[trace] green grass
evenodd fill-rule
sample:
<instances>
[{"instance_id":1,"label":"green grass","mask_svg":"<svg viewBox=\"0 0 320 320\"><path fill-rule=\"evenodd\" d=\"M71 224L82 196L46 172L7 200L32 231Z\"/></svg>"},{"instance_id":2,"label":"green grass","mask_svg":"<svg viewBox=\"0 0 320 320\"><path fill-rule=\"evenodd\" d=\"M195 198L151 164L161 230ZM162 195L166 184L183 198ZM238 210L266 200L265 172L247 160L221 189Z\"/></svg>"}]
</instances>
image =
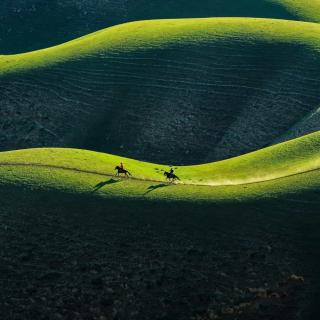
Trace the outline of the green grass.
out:
<instances>
[{"instance_id":1,"label":"green grass","mask_svg":"<svg viewBox=\"0 0 320 320\"><path fill-rule=\"evenodd\" d=\"M22 151L6 152L1 154L1 163L6 164L1 166L1 177L2 183L49 187L75 192L91 192L96 189L95 193L108 197L168 199L189 200L193 201L203 199L210 201L244 199L253 199L317 188L320 162L318 154L319 144L319 132L308 136L230 160L197 166L178 167L176 171L184 183L173 186L161 186L163 179L163 171L168 167L88 151L69 149L38 149ZM244 39L248 42L255 42L289 44L296 44L302 47L308 47L314 55L320 55L320 26L316 24L280 20L235 18L220 18L218 19L190 19L145 21L130 23L109 28L55 47L23 54L0 57L0 75L14 74L21 75L21 72L58 65L62 62L77 61L88 57L139 51L182 45L186 47L224 37L236 43L238 39ZM107 183L113 173L113 168L120 160L124 161L127 167L138 180L130 180L113 183ZM107 184L101 188L94 187L105 180Z\"/></svg>"},{"instance_id":2,"label":"green grass","mask_svg":"<svg viewBox=\"0 0 320 320\"><path fill-rule=\"evenodd\" d=\"M93 55L98 55L104 53L131 52L139 49L143 50L166 47L171 45L199 43L223 36L231 38L243 37L255 41L265 41L306 45L320 51L320 26L316 24L309 24L302 22L279 20L247 18L210 18L206 19L185 19L144 21L129 23L108 28L57 46L28 53L13 55L0 55L0 74L6 74L55 65L63 62L75 60Z\"/></svg>"},{"instance_id":3,"label":"green grass","mask_svg":"<svg viewBox=\"0 0 320 320\"><path fill-rule=\"evenodd\" d=\"M17 117L1 118L0 129L5 127L1 144L3 149L10 150L40 146L59 146L108 152L153 162L183 164L192 164L223 159L253 151L270 144L290 130L293 126L318 108L318 83L320 72L320 24L280 20L245 18L209 18L144 21L129 23L108 28L64 44L42 50L16 55L0 55L0 80L3 85L0 101L5 113L18 113ZM299 136L318 129L306 127L299 131ZM31 114L29 104L37 116L36 122ZM119 112L119 104L124 112ZM170 112L174 116L166 117Z\"/></svg>"},{"instance_id":4,"label":"green grass","mask_svg":"<svg viewBox=\"0 0 320 320\"><path fill-rule=\"evenodd\" d=\"M320 131L306 136L229 160L193 166L180 166L174 167L182 182L171 185L164 181L163 172L168 166L144 162L107 154L75 149L45 148L20 150L0 153L0 204L5 248L3 257L10 274L8 283L18 284L19 290L24 282L34 283L38 288L40 271L48 269L49 261L54 261L49 267L61 272L62 265L71 266L77 260L93 263L98 261L110 264L110 270L123 269L123 263L112 254L123 236L125 261L129 264L136 263L142 255L149 265L153 250L159 254L159 248L151 246L162 236L165 244L163 252L175 254L174 269L180 271L181 257L177 258L174 244L179 243L185 248L194 237L203 237L203 244L214 243L226 254L239 251L237 245L245 240L249 243L256 242L270 246L278 255L290 253L297 264L304 264L307 282L312 288L311 292L319 293L318 253L319 249L318 214L320 182ZM105 53L127 52L174 45L204 42L222 35L231 39L245 38L254 42L267 42L294 43L310 48L316 56L319 49L319 29L317 25L294 22L253 19L191 19L193 20L142 22L114 27L57 47L15 56L2 56L0 69L3 75L14 73L19 77L21 71L34 70L58 64L63 61L71 61ZM114 177L114 165L124 161L126 167L134 176L130 179L119 179ZM19 257L30 249L32 241L41 246L41 254L33 248L31 262L20 261ZM234 260L241 276L247 261L240 245L241 264ZM57 265L55 259L57 252L67 252L69 260L64 257ZM314 202L312 214L306 214L307 202ZM150 225L156 227L155 238L150 237ZM79 246L73 245L75 235L82 239ZM72 275L78 279L79 273L75 267L71 267ZM311 293L313 304L318 305L319 298ZM98 247L102 255L96 254L86 254L86 250L96 252ZM201 271L201 259L197 258L196 269ZM297 272L291 265L285 265L290 272ZM270 259L263 263L270 271ZM126 229L134 230L133 235L126 233ZM94 240L88 244L85 235ZM229 289L228 280L222 284ZM141 247L152 252L145 254ZM265 281L265 274L261 279L261 286ZM168 229L174 236L168 238ZM235 291L233 282L229 291ZM198 282L191 285L201 287ZM212 267L209 263L210 275ZM25 269L17 269L17 265ZM232 239L232 245L227 246Z\"/></svg>"},{"instance_id":5,"label":"green grass","mask_svg":"<svg viewBox=\"0 0 320 320\"><path fill-rule=\"evenodd\" d=\"M320 139L320 131L310 135L235 158L219 162L200 165L175 167L176 174L181 178L181 182L175 185L164 183L163 171L168 170L168 166L153 164L90 151L71 149L34 149L5 152L0 153L0 179L2 186L23 186L30 188L51 189L82 194L97 194L108 198L169 200L208 201L261 199L271 197L286 196L291 193L300 193L318 189L320 185L320 157L319 153ZM114 168L120 161L124 162L126 167L133 175L133 179L114 179Z\"/></svg>"},{"instance_id":6,"label":"green grass","mask_svg":"<svg viewBox=\"0 0 320 320\"><path fill-rule=\"evenodd\" d=\"M320 22L320 1L318 0L307 1L305 0L270 0L274 3L278 4L294 15L294 16L299 17L303 20L306 21Z\"/></svg>"},{"instance_id":7,"label":"green grass","mask_svg":"<svg viewBox=\"0 0 320 320\"><path fill-rule=\"evenodd\" d=\"M27 4L9 4L5 1L0 3L0 20L3 27L0 31L0 52L7 53L25 52L38 48L43 48L66 41L102 28L130 21L154 19L164 19L212 17L253 17L286 19L319 22L320 17L319 0L210 0L177 0L173 1L153 0L140 0L132 1L122 0L100 1L82 1L80 6L79 0L71 0L66 3L41 3L37 0L30 0ZM19 16L15 13L19 7Z\"/></svg>"},{"instance_id":8,"label":"green grass","mask_svg":"<svg viewBox=\"0 0 320 320\"><path fill-rule=\"evenodd\" d=\"M17 55L0 55L0 80L3 85L0 103L5 113L20 115L0 119L3 151L40 146L59 146L100 151L159 163L191 164L224 159L256 150L272 143L289 132L291 138L318 130L316 125L303 125L298 135L290 131L294 125L317 110L319 101L317 84L320 76L320 24L280 20L245 18L209 18L144 21L129 23L112 27L55 47ZM29 104L37 116L36 121L30 111ZM119 112L119 104L124 112Z\"/></svg>"}]
</instances>

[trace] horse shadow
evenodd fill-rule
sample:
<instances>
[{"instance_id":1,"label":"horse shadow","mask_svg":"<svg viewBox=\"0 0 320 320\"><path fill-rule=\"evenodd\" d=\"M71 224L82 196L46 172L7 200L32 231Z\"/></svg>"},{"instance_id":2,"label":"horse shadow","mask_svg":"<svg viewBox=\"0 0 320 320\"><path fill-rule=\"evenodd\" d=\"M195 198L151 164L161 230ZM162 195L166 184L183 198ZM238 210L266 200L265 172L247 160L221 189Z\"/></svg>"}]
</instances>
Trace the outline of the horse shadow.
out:
<instances>
[{"instance_id":1,"label":"horse shadow","mask_svg":"<svg viewBox=\"0 0 320 320\"><path fill-rule=\"evenodd\" d=\"M143 194L145 195L157 189L165 187L167 187L170 185L163 183L156 185L152 185L148 187L146 192Z\"/></svg>"},{"instance_id":2,"label":"horse shadow","mask_svg":"<svg viewBox=\"0 0 320 320\"><path fill-rule=\"evenodd\" d=\"M114 184L119 182L121 181L117 180L110 178L112 179L106 180L108 181L103 181L99 183L96 185L95 186L93 191L91 192L95 192L107 185L109 185Z\"/></svg>"}]
</instances>

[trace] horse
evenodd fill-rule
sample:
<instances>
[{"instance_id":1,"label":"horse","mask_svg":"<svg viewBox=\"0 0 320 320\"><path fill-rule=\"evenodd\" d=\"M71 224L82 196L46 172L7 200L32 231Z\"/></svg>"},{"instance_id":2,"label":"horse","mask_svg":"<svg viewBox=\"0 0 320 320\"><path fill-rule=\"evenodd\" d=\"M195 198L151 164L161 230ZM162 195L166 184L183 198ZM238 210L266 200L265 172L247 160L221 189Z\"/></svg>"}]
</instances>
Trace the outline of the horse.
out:
<instances>
[{"instance_id":1,"label":"horse","mask_svg":"<svg viewBox=\"0 0 320 320\"><path fill-rule=\"evenodd\" d=\"M128 171L124 169L119 166L117 166L116 165L115 170L117 170L116 176L121 176L119 175L124 174L125 177L127 177L131 176L131 173Z\"/></svg>"},{"instance_id":2,"label":"horse","mask_svg":"<svg viewBox=\"0 0 320 320\"><path fill-rule=\"evenodd\" d=\"M171 182L175 182L173 181L178 180L180 181L180 178L173 173L168 172L164 172L164 175L167 177L165 178Z\"/></svg>"}]
</instances>

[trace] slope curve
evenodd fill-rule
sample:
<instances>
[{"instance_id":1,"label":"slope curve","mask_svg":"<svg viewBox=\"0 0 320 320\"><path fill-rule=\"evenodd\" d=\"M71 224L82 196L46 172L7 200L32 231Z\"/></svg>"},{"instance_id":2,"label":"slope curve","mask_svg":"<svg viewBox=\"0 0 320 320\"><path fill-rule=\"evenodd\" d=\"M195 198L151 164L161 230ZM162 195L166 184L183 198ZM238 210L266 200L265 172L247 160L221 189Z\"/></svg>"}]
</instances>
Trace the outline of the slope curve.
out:
<instances>
[{"instance_id":1,"label":"slope curve","mask_svg":"<svg viewBox=\"0 0 320 320\"><path fill-rule=\"evenodd\" d=\"M110 26L130 21L165 18L183 18L240 16L247 17L278 18L316 22L320 22L320 0L258 0L223 0L143 0L67 0L42 1L38 0L3 0L0 4L0 22L2 27L0 31L0 53L14 53L32 50L50 46Z\"/></svg>"},{"instance_id":2,"label":"slope curve","mask_svg":"<svg viewBox=\"0 0 320 320\"><path fill-rule=\"evenodd\" d=\"M313 22L320 22L320 1L318 0L309 1L303 0L271 0L272 3L277 4L280 6L289 13L296 17L297 21L298 20Z\"/></svg>"},{"instance_id":3,"label":"slope curve","mask_svg":"<svg viewBox=\"0 0 320 320\"><path fill-rule=\"evenodd\" d=\"M175 185L164 184L163 172L169 167L161 165L143 162L111 155L82 150L70 149L34 149L5 152L0 153L0 177L1 185L22 185L27 188L54 189L78 193L97 192L104 197L129 199L150 198L164 201L169 199L196 201L203 200L212 201L225 200L262 199L271 195L276 196L310 190L317 190L320 186L319 178L320 174L320 156L318 151L320 144L320 132L319 132L235 158L219 162L193 166L185 166L175 167L176 174L180 177L181 182ZM122 161L132 174L132 179L114 180L114 166Z\"/></svg>"},{"instance_id":4,"label":"slope curve","mask_svg":"<svg viewBox=\"0 0 320 320\"><path fill-rule=\"evenodd\" d=\"M90 149L156 162L180 164L192 164L219 160L253 151L271 143L317 107L319 99L320 61L320 26L316 24L279 20L236 18L219 18L215 19L194 19L143 21L112 27L55 47L18 55L0 55L0 79L1 127L0 150L7 150L45 146ZM318 130L318 127L307 128L300 135Z\"/></svg>"}]
</instances>

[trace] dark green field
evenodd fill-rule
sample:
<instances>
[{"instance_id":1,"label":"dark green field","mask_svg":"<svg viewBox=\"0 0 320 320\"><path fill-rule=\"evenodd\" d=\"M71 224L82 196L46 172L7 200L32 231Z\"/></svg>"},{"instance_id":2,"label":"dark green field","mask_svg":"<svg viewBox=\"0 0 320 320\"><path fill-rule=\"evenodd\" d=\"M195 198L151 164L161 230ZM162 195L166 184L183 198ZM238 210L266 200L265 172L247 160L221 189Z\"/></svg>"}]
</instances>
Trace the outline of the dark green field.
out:
<instances>
[{"instance_id":1,"label":"dark green field","mask_svg":"<svg viewBox=\"0 0 320 320\"><path fill-rule=\"evenodd\" d=\"M0 8L0 320L318 320L320 299L320 151L320 0L1 0ZM116 175L115 167L121 164L129 172Z\"/></svg>"},{"instance_id":2,"label":"dark green field","mask_svg":"<svg viewBox=\"0 0 320 320\"><path fill-rule=\"evenodd\" d=\"M303 201L294 197L289 200L223 205L185 205L181 203L113 202L56 193L33 192L11 189L1 191L1 239L2 243L1 260L2 287L0 312L7 319L277 319L318 319L319 287L319 203L305 197Z\"/></svg>"}]
</instances>

